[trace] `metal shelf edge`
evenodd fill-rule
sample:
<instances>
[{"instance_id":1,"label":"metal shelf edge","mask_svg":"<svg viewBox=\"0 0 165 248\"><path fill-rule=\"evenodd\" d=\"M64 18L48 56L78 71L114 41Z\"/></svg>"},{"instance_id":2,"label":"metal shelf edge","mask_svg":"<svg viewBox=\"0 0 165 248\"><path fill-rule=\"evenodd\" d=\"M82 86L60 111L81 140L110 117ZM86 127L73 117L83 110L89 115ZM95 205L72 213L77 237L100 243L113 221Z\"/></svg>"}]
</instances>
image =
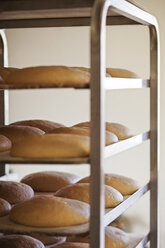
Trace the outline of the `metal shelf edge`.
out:
<instances>
[{"instance_id":1,"label":"metal shelf edge","mask_svg":"<svg viewBox=\"0 0 165 248\"><path fill-rule=\"evenodd\" d=\"M150 234L148 233L138 244L135 248L144 248L149 241L150 239ZM129 246L127 247L128 248L129 248ZM130 247L130 248L131 248L132 247Z\"/></svg>"},{"instance_id":2,"label":"metal shelf edge","mask_svg":"<svg viewBox=\"0 0 165 248\"><path fill-rule=\"evenodd\" d=\"M111 78L106 77L105 80L105 89L108 90L125 89L134 89L149 88L150 86L150 81L146 79L134 78L115 78L109 77Z\"/></svg>"},{"instance_id":3,"label":"metal shelf edge","mask_svg":"<svg viewBox=\"0 0 165 248\"><path fill-rule=\"evenodd\" d=\"M107 208L104 218L104 226L106 226L110 224L112 222L124 212L139 199L150 189L150 185L148 182L146 185L141 188L133 194L130 196L116 207L110 210L110 212Z\"/></svg>"},{"instance_id":4,"label":"metal shelf edge","mask_svg":"<svg viewBox=\"0 0 165 248\"><path fill-rule=\"evenodd\" d=\"M150 132L146 132L141 134L140 134L132 137L125 140L123 140L113 144L106 147L105 148L104 153L104 157L107 158L118 153L125 151L138 145L142 143L150 138Z\"/></svg>"}]
</instances>

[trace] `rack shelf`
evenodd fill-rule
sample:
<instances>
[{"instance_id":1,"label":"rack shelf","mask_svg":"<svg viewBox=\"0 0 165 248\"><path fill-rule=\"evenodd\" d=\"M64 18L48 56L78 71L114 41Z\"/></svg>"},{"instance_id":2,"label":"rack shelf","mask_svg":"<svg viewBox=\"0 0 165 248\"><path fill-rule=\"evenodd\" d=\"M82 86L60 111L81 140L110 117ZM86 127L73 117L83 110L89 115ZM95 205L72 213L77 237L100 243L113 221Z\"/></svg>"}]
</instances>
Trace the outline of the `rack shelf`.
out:
<instances>
[{"instance_id":1,"label":"rack shelf","mask_svg":"<svg viewBox=\"0 0 165 248\"><path fill-rule=\"evenodd\" d=\"M90 159L89 157L75 158L67 158L51 159L53 158L46 159L40 158L42 159L35 159L14 157L10 156L9 152L2 152L4 153L0 153L0 163L4 163L21 164L23 163L28 164L34 163L33 164L73 164L86 164L90 163ZM114 155L127 150L136 146L144 142L149 139L150 135L150 132L146 132L124 140L118 142L105 147L104 150L104 154L105 158L107 158Z\"/></svg>"},{"instance_id":2,"label":"rack shelf","mask_svg":"<svg viewBox=\"0 0 165 248\"><path fill-rule=\"evenodd\" d=\"M105 90L122 89L136 89L136 88L140 89L144 88L148 88L150 87L150 83L149 80L145 79L127 78L108 78L108 76L105 80L105 85L104 83ZM23 85L21 84L8 84L0 83L0 90L5 90L5 89L9 90L28 89L39 89L58 88L65 88L84 89L89 89L91 85L87 84L83 84L78 87L77 85L76 87L71 83L66 85L62 87L60 87L57 85L51 83L50 85L49 83L41 84L39 83L34 85L34 84Z\"/></svg>"}]
</instances>

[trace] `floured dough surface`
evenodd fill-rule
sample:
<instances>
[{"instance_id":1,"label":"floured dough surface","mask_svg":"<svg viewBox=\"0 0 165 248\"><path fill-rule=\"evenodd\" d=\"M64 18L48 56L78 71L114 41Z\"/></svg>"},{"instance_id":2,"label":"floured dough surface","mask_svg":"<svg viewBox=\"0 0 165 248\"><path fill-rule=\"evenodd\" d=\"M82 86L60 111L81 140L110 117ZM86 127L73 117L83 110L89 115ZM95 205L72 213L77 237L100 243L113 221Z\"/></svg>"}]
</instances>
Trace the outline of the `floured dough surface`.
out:
<instances>
[{"instance_id":1,"label":"floured dough surface","mask_svg":"<svg viewBox=\"0 0 165 248\"><path fill-rule=\"evenodd\" d=\"M9 214L9 218L13 221L17 223L29 226L44 227L62 227L76 225L83 224L89 221L89 204L75 200L68 199L52 196L36 196L31 199L17 205L13 207Z\"/></svg>"},{"instance_id":2,"label":"floured dough surface","mask_svg":"<svg viewBox=\"0 0 165 248\"><path fill-rule=\"evenodd\" d=\"M41 172L38 172L30 174L22 178L21 182L26 184L32 187L34 191L41 192L55 192L61 188L67 185L73 184L77 182L80 178L74 174L61 172L51 171L45 171Z\"/></svg>"},{"instance_id":3,"label":"floured dough surface","mask_svg":"<svg viewBox=\"0 0 165 248\"><path fill-rule=\"evenodd\" d=\"M71 198L69 199L74 199L88 203L90 203L90 184L88 183L78 183L76 184L67 186L57 191L55 195L60 197ZM123 201L123 197L120 192L109 186L105 186L105 207L108 208L114 207L116 206Z\"/></svg>"},{"instance_id":4,"label":"floured dough surface","mask_svg":"<svg viewBox=\"0 0 165 248\"><path fill-rule=\"evenodd\" d=\"M104 180L105 184L110 186L114 188L119 191L122 195L130 195L137 191L140 187L137 181L131 178L115 174L107 173L105 176ZM86 178L82 178L78 183L89 183L90 181L90 177L84 177Z\"/></svg>"},{"instance_id":5,"label":"floured dough surface","mask_svg":"<svg viewBox=\"0 0 165 248\"><path fill-rule=\"evenodd\" d=\"M34 192L32 188L29 186L25 184L17 182L9 181L0 181L0 198L4 199L10 203L13 204L20 203L18 202L24 201L33 197L34 196Z\"/></svg>"}]
</instances>

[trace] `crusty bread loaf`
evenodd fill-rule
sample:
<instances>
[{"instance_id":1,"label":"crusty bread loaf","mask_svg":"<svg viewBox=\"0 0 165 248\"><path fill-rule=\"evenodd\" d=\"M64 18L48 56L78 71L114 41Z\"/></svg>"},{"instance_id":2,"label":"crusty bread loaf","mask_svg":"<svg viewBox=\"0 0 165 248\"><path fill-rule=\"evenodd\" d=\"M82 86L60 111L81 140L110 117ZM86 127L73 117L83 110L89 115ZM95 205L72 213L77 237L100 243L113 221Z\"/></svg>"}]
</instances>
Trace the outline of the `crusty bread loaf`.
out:
<instances>
[{"instance_id":1,"label":"crusty bread loaf","mask_svg":"<svg viewBox=\"0 0 165 248\"><path fill-rule=\"evenodd\" d=\"M88 243L76 242L67 242L60 244L56 246L51 247L54 248L56 247L59 248L90 248L90 245Z\"/></svg>"},{"instance_id":2,"label":"crusty bread loaf","mask_svg":"<svg viewBox=\"0 0 165 248\"><path fill-rule=\"evenodd\" d=\"M133 135L132 131L127 127L119 123L114 123L106 122L106 130L113 133L117 136L119 140L122 140L132 137Z\"/></svg>"},{"instance_id":3,"label":"crusty bread loaf","mask_svg":"<svg viewBox=\"0 0 165 248\"><path fill-rule=\"evenodd\" d=\"M118 228L110 226L107 226L105 229L105 248L113 247L120 248L128 248L129 245L129 248L133 248L136 247L136 246L140 240L140 238L136 236L129 233L127 233Z\"/></svg>"},{"instance_id":4,"label":"crusty bread loaf","mask_svg":"<svg viewBox=\"0 0 165 248\"><path fill-rule=\"evenodd\" d=\"M76 242L81 243L79 242L84 243L90 243L90 239L89 235L83 236L71 235L73 236L67 236L66 241L67 242Z\"/></svg>"},{"instance_id":5,"label":"crusty bread loaf","mask_svg":"<svg viewBox=\"0 0 165 248\"><path fill-rule=\"evenodd\" d=\"M0 67L0 82L5 83L7 77L8 77L10 73L16 70L18 70L18 68L8 67Z\"/></svg>"},{"instance_id":6,"label":"crusty bread loaf","mask_svg":"<svg viewBox=\"0 0 165 248\"><path fill-rule=\"evenodd\" d=\"M127 127L119 123L106 122L106 131L110 132L114 134L118 137L119 140L127 139L133 136L133 134L131 130ZM82 122L75 125L72 127L83 128L85 129L90 127L90 122L86 121L88 122Z\"/></svg>"},{"instance_id":7,"label":"crusty bread loaf","mask_svg":"<svg viewBox=\"0 0 165 248\"><path fill-rule=\"evenodd\" d=\"M36 196L31 199L19 204L15 205L10 212L9 217L11 220L17 223L29 226L46 227L62 227L76 225L85 223L89 221L89 204L80 201L63 198L59 197L51 196Z\"/></svg>"},{"instance_id":8,"label":"crusty bread loaf","mask_svg":"<svg viewBox=\"0 0 165 248\"><path fill-rule=\"evenodd\" d=\"M45 135L29 137L28 137L14 144L11 150L11 155L16 157L33 158L67 158L86 157L89 155L90 147L89 137L85 136L66 134L47 134Z\"/></svg>"},{"instance_id":9,"label":"crusty bread loaf","mask_svg":"<svg viewBox=\"0 0 165 248\"><path fill-rule=\"evenodd\" d=\"M110 132L114 134L118 137L119 140L123 140L131 137L134 135L130 129L124 125L120 124L121 123L116 123L106 122L106 131ZM85 128L85 129L90 127L90 122L81 122L83 123L79 123L73 126L74 127L81 128Z\"/></svg>"},{"instance_id":10,"label":"crusty bread loaf","mask_svg":"<svg viewBox=\"0 0 165 248\"><path fill-rule=\"evenodd\" d=\"M114 188L119 191L122 195L130 195L132 194L140 188L140 187L137 181L131 178L130 178L123 176L115 174L114 174L109 173L105 174L105 184L110 186ZM86 178L82 178L78 183L89 183L90 181L90 177L84 177Z\"/></svg>"},{"instance_id":11,"label":"crusty bread loaf","mask_svg":"<svg viewBox=\"0 0 165 248\"><path fill-rule=\"evenodd\" d=\"M3 248L44 248L44 245L38 240L26 235L5 235L1 237L0 238L0 247Z\"/></svg>"},{"instance_id":12,"label":"crusty bread loaf","mask_svg":"<svg viewBox=\"0 0 165 248\"><path fill-rule=\"evenodd\" d=\"M90 80L90 73L87 71L77 67L57 66L36 66L38 67L33 67L23 68L16 71L11 72L6 79L6 83L9 84L33 85L42 84L52 84L57 87L68 87L71 85L75 87L79 87L81 86L88 85Z\"/></svg>"},{"instance_id":13,"label":"crusty bread loaf","mask_svg":"<svg viewBox=\"0 0 165 248\"><path fill-rule=\"evenodd\" d=\"M5 200L1 198L0 199L0 217L7 215L11 209L11 207L10 203Z\"/></svg>"},{"instance_id":14,"label":"crusty bread loaf","mask_svg":"<svg viewBox=\"0 0 165 248\"><path fill-rule=\"evenodd\" d=\"M44 134L46 133L38 128L27 126L21 126L13 125L11 126L0 126L0 134L4 135L9 139L11 140L12 144L16 142L21 141L22 139L26 137L39 136Z\"/></svg>"},{"instance_id":15,"label":"crusty bread loaf","mask_svg":"<svg viewBox=\"0 0 165 248\"><path fill-rule=\"evenodd\" d=\"M77 184L66 186L63 188L62 188L55 193L56 196L68 198L77 200L82 201L88 203L90 203L90 184L88 183L77 183ZM116 206L123 201L123 197L120 192L111 187L106 185L105 188L105 207L107 208L111 208Z\"/></svg>"},{"instance_id":16,"label":"crusty bread loaf","mask_svg":"<svg viewBox=\"0 0 165 248\"><path fill-rule=\"evenodd\" d=\"M51 244L55 245L60 244L66 241L66 237L60 236L49 236L37 234L33 234L35 235L29 235L32 237L40 241L45 245L51 245Z\"/></svg>"},{"instance_id":17,"label":"crusty bread loaf","mask_svg":"<svg viewBox=\"0 0 165 248\"><path fill-rule=\"evenodd\" d=\"M111 77L126 78L138 78L138 75L135 73L131 71L126 69L114 68L107 68L106 71Z\"/></svg>"},{"instance_id":18,"label":"crusty bread loaf","mask_svg":"<svg viewBox=\"0 0 165 248\"><path fill-rule=\"evenodd\" d=\"M50 132L48 133L63 133L74 134L86 136L90 136L90 128L86 128L72 127L60 127L62 128L57 128L53 130ZM106 131L105 135L106 137L105 136L105 141L106 145L108 145L118 142L118 139L116 135L110 132Z\"/></svg>"},{"instance_id":19,"label":"crusty bread loaf","mask_svg":"<svg viewBox=\"0 0 165 248\"><path fill-rule=\"evenodd\" d=\"M62 125L62 124L51 121L45 120L41 120L35 119L33 120L24 120L15 122L10 124L10 125L14 125L29 126L35 127L40 129L46 133L51 131L57 128L64 127L64 125Z\"/></svg>"},{"instance_id":20,"label":"crusty bread loaf","mask_svg":"<svg viewBox=\"0 0 165 248\"><path fill-rule=\"evenodd\" d=\"M2 152L9 151L11 148L12 144L10 140L5 136L4 135L0 135L0 152Z\"/></svg>"},{"instance_id":21,"label":"crusty bread loaf","mask_svg":"<svg viewBox=\"0 0 165 248\"><path fill-rule=\"evenodd\" d=\"M16 182L8 181L0 181L0 198L2 198L9 202L9 203L13 204L18 203L22 201L24 201L34 196L34 192L32 188L29 186L25 184Z\"/></svg>"},{"instance_id":22,"label":"crusty bread loaf","mask_svg":"<svg viewBox=\"0 0 165 248\"><path fill-rule=\"evenodd\" d=\"M22 178L21 182L27 184L32 187L34 191L41 192L55 192L61 188L67 185L73 184L77 182L80 178L77 176L73 174L61 172L51 171L42 171L44 172L39 172L30 174Z\"/></svg>"}]
</instances>

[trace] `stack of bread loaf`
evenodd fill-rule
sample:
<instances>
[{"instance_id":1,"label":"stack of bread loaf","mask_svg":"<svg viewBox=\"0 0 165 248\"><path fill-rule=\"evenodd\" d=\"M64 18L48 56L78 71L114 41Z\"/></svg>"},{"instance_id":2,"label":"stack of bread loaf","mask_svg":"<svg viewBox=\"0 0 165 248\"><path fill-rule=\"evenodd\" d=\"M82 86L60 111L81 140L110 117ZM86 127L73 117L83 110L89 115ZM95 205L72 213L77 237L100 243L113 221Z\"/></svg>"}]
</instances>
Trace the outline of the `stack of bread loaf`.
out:
<instances>
[{"instance_id":1,"label":"stack of bread loaf","mask_svg":"<svg viewBox=\"0 0 165 248\"><path fill-rule=\"evenodd\" d=\"M75 125L70 127L66 127L63 125L55 122L44 120L23 120L25 121L20 121L4 126L0 126L0 152L10 151L10 155L14 157L18 157L36 159L46 159L51 158L55 159L64 158L75 158L88 157L90 152L90 122L79 123ZM114 123L106 122L105 139L105 146L110 145L119 141L125 139L132 137L133 135L129 128L123 125L118 123Z\"/></svg>"}]
</instances>

